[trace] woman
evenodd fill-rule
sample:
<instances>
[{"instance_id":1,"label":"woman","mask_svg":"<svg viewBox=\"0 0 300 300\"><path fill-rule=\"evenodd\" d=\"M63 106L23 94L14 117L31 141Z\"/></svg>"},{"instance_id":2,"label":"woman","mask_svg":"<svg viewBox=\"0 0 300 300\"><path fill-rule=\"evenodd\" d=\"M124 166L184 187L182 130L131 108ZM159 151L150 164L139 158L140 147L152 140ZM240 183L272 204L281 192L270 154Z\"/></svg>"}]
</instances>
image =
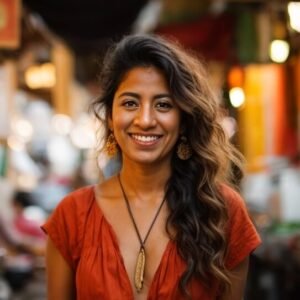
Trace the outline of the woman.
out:
<instances>
[{"instance_id":1,"label":"woman","mask_svg":"<svg viewBox=\"0 0 300 300\"><path fill-rule=\"evenodd\" d=\"M229 143L219 123L217 101L208 83L206 74L198 60L176 45L156 36L138 35L126 37L108 52L102 72L102 94L92 107L100 121L104 108L107 133L105 151L112 156L120 152L122 160L121 170L117 175L93 187L86 187L72 193L63 200L44 227L49 236L47 250L48 299L129 299L220 299L241 300L247 273L249 255L259 244L260 240L248 216L242 199L229 185L233 177L229 170L240 168L240 156Z\"/></svg>"}]
</instances>

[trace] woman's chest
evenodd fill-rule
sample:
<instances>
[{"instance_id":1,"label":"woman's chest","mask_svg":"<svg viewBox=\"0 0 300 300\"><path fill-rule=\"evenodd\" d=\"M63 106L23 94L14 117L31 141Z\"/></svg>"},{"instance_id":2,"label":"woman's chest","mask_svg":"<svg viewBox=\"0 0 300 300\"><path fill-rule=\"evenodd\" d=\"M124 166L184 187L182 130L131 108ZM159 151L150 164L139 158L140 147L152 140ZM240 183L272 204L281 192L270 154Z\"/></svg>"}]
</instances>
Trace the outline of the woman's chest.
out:
<instances>
[{"instance_id":1,"label":"woman's chest","mask_svg":"<svg viewBox=\"0 0 300 300\"><path fill-rule=\"evenodd\" d=\"M141 293L137 293L132 279L135 271L136 256L131 253L139 247L137 243L135 247L121 246L126 243L125 239L121 239L121 245L119 245L115 234L109 224L105 221L97 224L97 228L88 224L86 231L84 244L76 271L76 278L77 300L97 299L116 300L163 300L184 299L178 288L179 284L179 280L186 266L178 254L174 243L166 241L167 245L163 247L163 243L158 239L155 244L153 239L149 245L149 254L146 258L145 282ZM214 299L206 296L201 285L198 282L194 284L192 289L193 299L210 300ZM127 244L135 243L133 240L129 239ZM152 246L157 244L161 246L161 250L154 246Z\"/></svg>"},{"instance_id":2,"label":"woman's chest","mask_svg":"<svg viewBox=\"0 0 300 300\"><path fill-rule=\"evenodd\" d=\"M167 207L165 204L158 212L157 205L151 205L148 203L142 203L130 209L126 206L124 201L106 201L102 199L101 203L98 203L109 226L112 238L123 262L125 270L135 292L136 288L135 284L137 277L142 277L143 281L143 290L148 289L161 262L165 250L169 240L165 227L167 216ZM140 256L142 247L145 252Z\"/></svg>"},{"instance_id":3,"label":"woman's chest","mask_svg":"<svg viewBox=\"0 0 300 300\"><path fill-rule=\"evenodd\" d=\"M169 241L168 237L162 234L153 232L153 235L148 239L142 248L140 244L134 236L127 239L122 237L119 240L119 249L124 266L124 268L130 282L135 298L136 299L146 299L145 294L146 296L151 288L152 283L159 275L160 268L165 262L165 255L167 251Z\"/></svg>"},{"instance_id":4,"label":"woman's chest","mask_svg":"<svg viewBox=\"0 0 300 300\"><path fill-rule=\"evenodd\" d=\"M147 226L141 225L141 235L143 239L145 252L145 262L143 287L140 292L136 292L135 280L137 260L141 245L139 238L130 219L119 212L109 213L104 216L97 206L96 213L93 212L87 220L85 228L85 238L79 263L76 274L76 280L78 292L89 296L81 299L95 299L101 296L105 299L147 299L153 280L159 273L159 269L169 244L169 239L165 231L165 224L164 213L156 221L144 242L144 236L147 235ZM105 294L107 290L113 293L115 297L110 298Z\"/></svg>"},{"instance_id":5,"label":"woman's chest","mask_svg":"<svg viewBox=\"0 0 300 300\"><path fill-rule=\"evenodd\" d=\"M110 241L107 237L103 236L99 244L89 245L83 248L76 274L76 282L78 299L105 299L144 300L149 299L148 296L152 289L152 294L157 293L157 289L150 288L155 280L157 286L157 281L160 275L160 264L165 265L160 260L160 251L154 250L150 250L146 257L146 261L143 287L140 292L137 292L134 282L135 269L137 256L132 254L134 248L125 246L125 248L116 247L114 238ZM167 249L163 249L162 257ZM166 247L169 248L169 243Z\"/></svg>"},{"instance_id":6,"label":"woman's chest","mask_svg":"<svg viewBox=\"0 0 300 300\"><path fill-rule=\"evenodd\" d=\"M156 275L159 271L159 268L163 261L165 252L169 241L169 238L165 230L165 214L162 213L151 227L151 219L148 214L140 215L136 218L135 225L132 221L126 214L117 220L110 219L109 224L111 225L112 233L112 238L115 239L117 251L124 267L124 271L130 283L135 299L147 299L146 296Z\"/></svg>"}]
</instances>

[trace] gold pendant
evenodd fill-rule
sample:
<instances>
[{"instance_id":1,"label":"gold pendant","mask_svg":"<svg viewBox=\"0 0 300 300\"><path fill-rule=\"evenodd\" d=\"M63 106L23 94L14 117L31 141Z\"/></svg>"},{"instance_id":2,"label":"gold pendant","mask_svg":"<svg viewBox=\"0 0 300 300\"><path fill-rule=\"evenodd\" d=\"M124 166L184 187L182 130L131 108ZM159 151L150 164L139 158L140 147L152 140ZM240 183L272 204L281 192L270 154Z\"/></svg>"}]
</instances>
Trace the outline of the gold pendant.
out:
<instances>
[{"instance_id":1,"label":"gold pendant","mask_svg":"<svg viewBox=\"0 0 300 300\"><path fill-rule=\"evenodd\" d=\"M143 286L144 277L145 267L145 261L146 257L145 255L145 251L143 247L141 247L139 252L138 254L136 266L135 271L135 285L137 292L140 292Z\"/></svg>"}]
</instances>

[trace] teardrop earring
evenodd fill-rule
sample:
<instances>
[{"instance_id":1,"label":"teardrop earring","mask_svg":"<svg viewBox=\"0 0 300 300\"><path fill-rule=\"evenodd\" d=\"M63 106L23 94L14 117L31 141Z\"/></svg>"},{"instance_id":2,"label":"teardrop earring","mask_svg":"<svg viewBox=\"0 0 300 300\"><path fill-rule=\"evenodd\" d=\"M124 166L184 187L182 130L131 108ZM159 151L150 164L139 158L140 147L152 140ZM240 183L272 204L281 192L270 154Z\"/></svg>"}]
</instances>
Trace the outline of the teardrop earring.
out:
<instances>
[{"instance_id":1,"label":"teardrop earring","mask_svg":"<svg viewBox=\"0 0 300 300\"><path fill-rule=\"evenodd\" d=\"M117 153L118 152L118 148L116 140L114 135L112 131L108 136L107 141L104 147L104 149L105 153L110 157L114 157Z\"/></svg>"},{"instance_id":2,"label":"teardrop earring","mask_svg":"<svg viewBox=\"0 0 300 300\"><path fill-rule=\"evenodd\" d=\"M188 142L187 138L185 136L181 136L180 138L180 142L177 147L177 156L182 160L188 160L192 155L192 149L189 143Z\"/></svg>"}]
</instances>

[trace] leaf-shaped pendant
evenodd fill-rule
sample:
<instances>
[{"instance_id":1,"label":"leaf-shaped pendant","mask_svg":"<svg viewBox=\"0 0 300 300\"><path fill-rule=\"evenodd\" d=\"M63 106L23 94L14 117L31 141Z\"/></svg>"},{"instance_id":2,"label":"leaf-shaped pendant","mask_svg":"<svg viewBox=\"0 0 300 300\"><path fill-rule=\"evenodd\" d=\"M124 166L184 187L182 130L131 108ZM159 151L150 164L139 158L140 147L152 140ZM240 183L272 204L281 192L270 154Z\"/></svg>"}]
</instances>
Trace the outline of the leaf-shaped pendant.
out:
<instances>
[{"instance_id":1,"label":"leaf-shaped pendant","mask_svg":"<svg viewBox=\"0 0 300 300\"><path fill-rule=\"evenodd\" d=\"M139 252L138 254L136 266L135 273L135 285L137 292L140 292L143 286L144 277L145 267L145 261L146 257L145 255L145 251L143 247L141 247Z\"/></svg>"}]
</instances>

